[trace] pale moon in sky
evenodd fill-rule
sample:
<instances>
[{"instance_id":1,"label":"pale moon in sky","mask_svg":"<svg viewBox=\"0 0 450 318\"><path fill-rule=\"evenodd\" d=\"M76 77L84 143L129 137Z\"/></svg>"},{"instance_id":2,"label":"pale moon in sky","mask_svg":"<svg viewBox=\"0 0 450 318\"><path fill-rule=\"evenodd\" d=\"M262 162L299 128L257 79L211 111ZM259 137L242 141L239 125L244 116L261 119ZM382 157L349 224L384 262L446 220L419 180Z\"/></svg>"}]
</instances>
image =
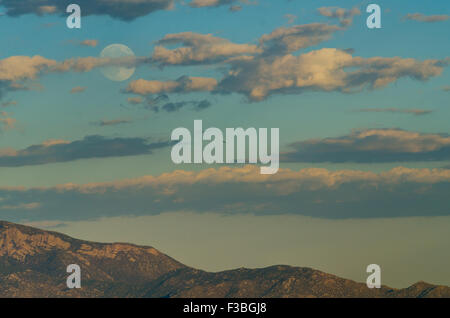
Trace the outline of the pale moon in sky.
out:
<instances>
[{"instance_id":1,"label":"pale moon in sky","mask_svg":"<svg viewBox=\"0 0 450 318\"><path fill-rule=\"evenodd\" d=\"M124 81L128 79L133 75L135 71L135 67L115 66L109 66L103 67L101 69L102 74L107 78L113 81ZM99 56L102 58L110 58L131 57L135 56L134 52L128 47L122 44L112 44L103 49Z\"/></svg>"}]
</instances>

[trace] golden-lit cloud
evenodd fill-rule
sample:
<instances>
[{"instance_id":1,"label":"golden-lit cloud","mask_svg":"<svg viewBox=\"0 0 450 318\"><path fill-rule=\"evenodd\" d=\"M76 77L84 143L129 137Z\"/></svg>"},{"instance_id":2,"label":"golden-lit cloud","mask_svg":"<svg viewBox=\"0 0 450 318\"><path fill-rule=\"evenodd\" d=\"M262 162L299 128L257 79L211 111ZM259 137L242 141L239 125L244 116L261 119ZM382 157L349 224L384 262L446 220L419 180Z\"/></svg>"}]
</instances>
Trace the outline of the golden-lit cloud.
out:
<instances>
[{"instance_id":1,"label":"golden-lit cloud","mask_svg":"<svg viewBox=\"0 0 450 318\"><path fill-rule=\"evenodd\" d=\"M214 90L217 85L217 80L212 78L196 77L182 77L174 81L165 81L149 80L139 79L130 83L126 89L126 92L131 93L143 95L153 94L168 93L185 93L203 91L210 91Z\"/></svg>"},{"instance_id":2,"label":"golden-lit cloud","mask_svg":"<svg viewBox=\"0 0 450 318\"><path fill-rule=\"evenodd\" d=\"M260 36L257 44L246 43L240 44L209 34L202 34L191 32L168 34L158 41L151 56L147 57L128 57L110 58L88 57L71 58L60 62L39 56L30 57L22 56L15 56L0 60L0 89L4 91L13 90L13 85L23 85L24 81L37 78L41 74L64 72L88 72L94 69L109 66L135 67L143 64L162 67L166 66L217 65L224 75L221 79L202 77L184 76L174 80L156 80L139 79L130 83L124 91L141 95L196 92L229 93L243 94L251 101L255 102L265 100L271 95L284 94L300 94L310 91L353 93L366 89L380 89L403 78L425 81L442 74L444 68L448 66L450 58L421 60L412 58L392 57L364 57L354 56L350 50L342 50L334 48L324 48L298 54L298 51L318 44L329 39L334 33L345 29L344 27L319 23L277 28L273 32ZM339 11L321 8L323 14L332 17L345 17L356 14L356 10ZM170 45L176 45L176 48L166 48Z\"/></svg>"},{"instance_id":3,"label":"golden-lit cloud","mask_svg":"<svg viewBox=\"0 0 450 318\"><path fill-rule=\"evenodd\" d=\"M79 43L83 46L96 47L98 44L98 40L90 39L86 39L88 40L85 40Z\"/></svg>"},{"instance_id":4,"label":"golden-lit cloud","mask_svg":"<svg viewBox=\"0 0 450 318\"><path fill-rule=\"evenodd\" d=\"M352 24L354 16L359 15L361 14L360 10L357 8L348 9L336 7L322 7L318 9L319 14L326 17L333 19L338 19L341 25L344 26L348 26Z\"/></svg>"},{"instance_id":5,"label":"golden-lit cloud","mask_svg":"<svg viewBox=\"0 0 450 318\"><path fill-rule=\"evenodd\" d=\"M169 34L157 42L157 45L152 56L152 61L162 66L167 65L179 65L208 64L222 62L229 58L249 54L254 54L261 51L256 45L250 44L237 44L225 39L214 36L210 34L202 34L191 32L182 32L184 33ZM173 49L168 49L163 45L172 45L175 44L182 44L183 46Z\"/></svg>"},{"instance_id":6,"label":"golden-lit cloud","mask_svg":"<svg viewBox=\"0 0 450 318\"><path fill-rule=\"evenodd\" d=\"M76 72L88 72L101 67L114 66L133 67L143 63L147 63L148 58L138 57L129 57L107 58L92 57L74 58L68 59L61 62L36 55L32 57L26 56L12 56L4 59L0 59L0 99L3 92L22 90L28 90L34 88L42 88L36 80L41 76L53 73ZM74 87L71 92L76 93L82 92L84 87ZM35 82L29 83L30 80Z\"/></svg>"},{"instance_id":7,"label":"golden-lit cloud","mask_svg":"<svg viewBox=\"0 0 450 318\"><path fill-rule=\"evenodd\" d=\"M309 91L353 93L366 89L377 89L382 88L403 78L410 78L420 81L425 81L442 74L443 69L449 65L450 58L439 59L419 60L413 58L391 57L362 57L354 56L352 51L333 48L325 48L299 54L293 53L328 40L333 34L344 29L349 23L342 22L360 13L358 9L320 8L321 15L341 19L343 26L316 23L279 28L260 37L257 45L249 44L236 44L222 38L190 32L168 34L158 42L151 59L147 61L161 67L172 65L207 65L219 63L225 75L213 90L205 89L217 93L235 93L244 94L251 101L261 101L274 94L299 94ZM149 91L159 91L168 93L180 86L174 81L152 81L145 86L153 86ZM164 45L180 45L173 49L168 49ZM143 81L134 83L138 84L145 85Z\"/></svg>"},{"instance_id":8,"label":"golden-lit cloud","mask_svg":"<svg viewBox=\"0 0 450 318\"><path fill-rule=\"evenodd\" d=\"M16 123L16 119L10 117L8 113L4 112L0 112L0 131L3 130L9 130L14 128Z\"/></svg>"},{"instance_id":9,"label":"golden-lit cloud","mask_svg":"<svg viewBox=\"0 0 450 318\"><path fill-rule=\"evenodd\" d=\"M56 61L39 56L27 57L29 56L13 56L0 60L0 81L7 81L11 82L23 80L28 79L34 79L41 72L57 65Z\"/></svg>"},{"instance_id":10,"label":"golden-lit cloud","mask_svg":"<svg viewBox=\"0 0 450 318\"><path fill-rule=\"evenodd\" d=\"M217 7L225 5L230 5L230 8L232 11L236 11L236 9L231 9L237 7L242 7L237 3L248 4L252 2L248 0L192 0L189 2L189 6L195 8L216 7Z\"/></svg>"},{"instance_id":11,"label":"golden-lit cloud","mask_svg":"<svg viewBox=\"0 0 450 318\"><path fill-rule=\"evenodd\" d=\"M259 40L261 48L264 48L266 54L268 50L272 54L279 55L285 53L291 53L320 43L329 39L332 35L334 33L342 29L337 26L318 23L314 23L312 24L299 25L288 27L283 27L276 29L269 34L262 35Z\"/></svg>"},{"instance_id":12,"label":"golden-lit cloud","mask_svg":"<svg viewBox=\"0 0 450 318\"><path fill-rule=\"evenodd\" d=\"M236 92L244 94L252 101L261 101L274 94L300 94L306 91L321 91L326 92L337 91L345 93L357 92L365 88L376 89L381 88L402 78L410 78L421 81L425 81L442 73L444 67L448 65L448 59L440 60L427 60L421 61L411 58L393 57L395 58L374 57L370 58L356 57L345 51L331 48L325 48L298 55L286 55L243 61L235 61L230 72L218 85L218 89L227 92Z\"/></svg>"},{"instance_id":13,"label":"golden-lit cloud","mask_svg":"<svg viewBox=\"0 0 450 318\"><path fill-rule=\"evenodd\" d=\"M135 105L140 104L144 101L143 100L141 97L130 97L128 98L127 99L128 103L133 104Z\"/></svg>"},{"instance_id":14,"label":"golden-lit cloud","mask_svg":"<svg viewBox=\"0 0 450 318\"><path fill-rule=\"evenodd\" d=\"M0 187L0 197L6 198L0 205L5 217L19 219L24 216L29 217L28 221L43 220L74 220L93 219L107 216L132 215L151 215L172 211L211 212L227 214L253 214L257 215L284 214L294 214L325 218L364 218L449 215L450 199L448 195L450 188L450 169L415 169L400 167L378 173L354 170L337 170L333 171L321 168L311 168L299 170L281 169L274 175L261 175L259 167L249 165L240 167L229 167L213 168L197 171L178 170L156 176L149 175L136 178L106 182L82 184L67 183L51 187L28 188L20 187ZM9 209L7 208L38 201L41 205L33 210L33 215L26 214L26 209Z\"/></svg>"},{"instance_id":15,"label":"golden-lit cloud","mask_svg":"<svg viewBox=\"0 0 450 318\"><path fill-rule=\"evenodd\" d=\"M86 89L86 87L76 86L77 87L73 87L70 92L70 93L74 94L75 93L81 93L85 91Z\"/></svg>"}]
</instances>

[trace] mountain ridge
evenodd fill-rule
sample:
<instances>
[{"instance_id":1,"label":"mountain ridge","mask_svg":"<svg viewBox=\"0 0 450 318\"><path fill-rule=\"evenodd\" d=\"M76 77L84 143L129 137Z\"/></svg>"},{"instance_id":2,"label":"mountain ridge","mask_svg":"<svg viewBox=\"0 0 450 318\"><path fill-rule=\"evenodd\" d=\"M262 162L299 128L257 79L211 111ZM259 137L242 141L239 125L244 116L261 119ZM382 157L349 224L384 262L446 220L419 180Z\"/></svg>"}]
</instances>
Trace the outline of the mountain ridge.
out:
<instances>
[{"instance_id":1,"label":"mountain ridge","mask_svg":"<svg viewBox=\"0 0 450 318\"><path fill-rule=\"evenodd\" d=\"M397 289L383 286L379 289L370 289L364 284L306 267L298 267L279 265L255 269L241 268L219 272L208 272L190 267L183 264L150 246L143 246L130 243L102 243L79 240L58 232L48 231L0 220L0 297L187 297L191 298L208 297L256 298L263 297L425 297L450 297L450 287L418 282L404 289ZM66 267L70 264L79 264L82 271L82 289L68 289L66 285Z\"/></svg>"}]
</instances>

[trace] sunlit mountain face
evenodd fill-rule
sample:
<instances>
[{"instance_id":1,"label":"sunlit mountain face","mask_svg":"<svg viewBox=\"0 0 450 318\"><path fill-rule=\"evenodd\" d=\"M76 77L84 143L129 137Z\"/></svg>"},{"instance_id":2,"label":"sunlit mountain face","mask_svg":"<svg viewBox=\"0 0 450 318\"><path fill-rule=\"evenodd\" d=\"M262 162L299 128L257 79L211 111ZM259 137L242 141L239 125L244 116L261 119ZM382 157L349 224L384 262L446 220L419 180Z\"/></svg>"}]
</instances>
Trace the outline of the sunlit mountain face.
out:
<instances>
[{"instance_id":1,"label":"sunlit mountain face","mask_svg":"<svg viewBox=\"0 0 450 318\"><path fill-rule=\"evenodd\" d=\"M418 297L448 297L450 281L450 139L449 131L450 53L449 34L450 4L446 1L394 3L382 0L369 4L351 0L337 6L332 1L156 0L20 0L0 0L0 117L0 218L2 222L0 242L0 296L42 297L42 291L56 297L82 296L91 297ZM86 290L66 284L69 264L87 280Z\"/></svg>"}]
</instances>

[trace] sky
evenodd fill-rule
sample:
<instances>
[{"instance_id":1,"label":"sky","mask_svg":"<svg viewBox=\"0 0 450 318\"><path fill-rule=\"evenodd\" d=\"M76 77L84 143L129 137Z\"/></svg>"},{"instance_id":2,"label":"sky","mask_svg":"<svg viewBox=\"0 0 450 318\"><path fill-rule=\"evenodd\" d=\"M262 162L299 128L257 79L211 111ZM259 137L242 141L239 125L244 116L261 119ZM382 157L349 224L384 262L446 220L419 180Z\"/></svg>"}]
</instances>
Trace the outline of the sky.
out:
<instances>
[{"instance_id":1,"label":"sky","mask_svg":"<svg viewBox=\"0 0 450 318\"><path fill-rule=\"evenodd\" d=\"M0 28L4 30L0 44L0 219L56 230L81 238L102 241L124 241L150 245L191 266L214 271L240 267L258 267L280 264L308 266L364 282L366 265L376 262L386 274L382 283L402 288L420 280L450 285L449 247L450 219L450 138L449 134L450 52L449 34L450 7L445 0L396 2L376 0L381 9L381 29L369 29L366 24L368 1L170 0L115 1L89 0L0 0ZM174 164L171 159L171 132L180 126L192 130L194 120L203 120L203 127L280 128L280 170L274 175L260 175L258 166L237 164ZM66 7L73 2L81 7L81 29L68 29ZM114 43L135 54L127 58L101 55L103 50ZM131 70L129 79L118 78L114 71Z\"/></svg>"}]
</instances>

